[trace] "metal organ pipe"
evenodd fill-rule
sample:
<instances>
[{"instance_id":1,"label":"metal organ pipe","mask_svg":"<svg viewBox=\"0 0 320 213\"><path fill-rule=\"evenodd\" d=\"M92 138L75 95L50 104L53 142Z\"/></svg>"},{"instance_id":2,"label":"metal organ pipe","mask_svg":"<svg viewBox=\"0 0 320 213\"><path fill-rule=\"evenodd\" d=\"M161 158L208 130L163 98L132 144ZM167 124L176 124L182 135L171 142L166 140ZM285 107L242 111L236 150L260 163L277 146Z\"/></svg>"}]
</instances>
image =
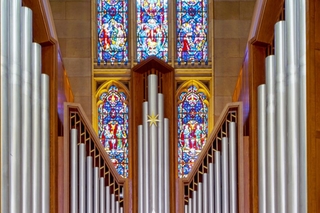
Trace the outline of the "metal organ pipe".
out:
<instances>
[{"instance_id":1,"label":"metal organ pipe","mask_svg":"<svg viewBox=\"0 0 320 213\"><path fill-rule=\"evenodd\" d=\"M222 187L222 212L225 213L229 213L229 173L228 175L229 170L229 166L228 142L228 138L224 137L223 136L221 143L222 148L221 155L221 161ZM217 162L216 165L217 167Z\"/></svg>"},{"instance_id":2,"label":"metal organ pipe","mask_svg":"<svg viewBox=\"0 0 320 213\"><path fill-rule=\"evenodd\" d=\"M45 74L41 74L41 142L42 140L41 147L41 190L42 188L41 197L41 203L42 213L49 213L50 209L50 129L49 122L50 118L49 113L49 76Z\"/></svg>"},{"instance_id":3,"label":"metal organ pipe","mask_svg":"<svg viewBox=\"0 0 320 213\"><path fill-rule=\"evenodd\" d=\"M79 213L85 213L86 211L86 205L85 205L87 200L86 199L86 160L86 145L82 143L81 143L78 148L79 152Z\"/></svg>"},{"instance_id":4,"label":"metal organ pipe","mask_svg":"<svg viewBox=\"0 0 320 213\"><path fill-rule=\"evenodd\" d=\"M277 132L276 131L275 102L275 74L276 76L275 67L275 59L274 55L271 55L266 58L266 86L267 104L266 108L267 118L267 149L267 213L276 213L276 198L275 194L276 188L276 169L275 158L276 154L275 150L276 142L276 136Z\"/></svg>"},{"instance_id":5,"label":"metal organ pipe","mask_svg":"<svg viewBox=\"0 0 320 213\"><path fill-rule=\"evenodd\" d=\"M214 171L215 177L214 181L215 189L214 187L215 193L214 192L215 198L215 213L220 213L221 211L221 199L222 201L221 194L221 177L222 179L221 172L222 174L221 168L222 164L221 163L221 158L220 151L216 151L215 153L214 151L214 158L215 162ZM209 210L209 213L212 213L212 211L210 212ZM211 178L209 177L208 177L209 179Z\"/></svg>"},{"instance_id":6,"label":"metal organ pipe","mask_svg":"<svg viewBox=\"0 0 320 213\"><path fill-rule=\"evenodd\" d=\"M77 213L78 211L78 165L77 167L78 157L77 147L78 139L78 133L77 129L71 129L70 151L70 169L71 167L70 176L71 183L70 202L70 212L73 213Z\"/></svg>"},{"instance_id":7,"label":"metal organ pipe","mask_svg":"<svg viewBox=\"0 0 320 213\"><path fill-rule=\"evenodd\" d=\"M9 142L9 212L12 213L22 212L21 205L21 161L21 136L20 132L21 128L21 120L20 122L21 114L21 93L20 89L21 83L21 57L20 53L21 43L20 36L19 32L21 31L21 0L10 0L9 3L9 12L10 16L9 23L9 35L8 39L10 47L9 50L9 67L10 71L8 74L8 90L9 94L8 98L10 105L8 109L8 113L9 129L8 128L9 136L8 138Z\"/></svg>"},{"instance_id":8,"label":"metal organ pipe","mask_svg":"<svg viewBox=\"0 0 320 213\"><path fill-rule=\"evenodd\" d=\"M158 127L158 144L157 142L158 148L158 161L157 165L158 169L158 190L157 188L158 194L159 199L157 200L162 201L165 199L164 194L164 167L164 160L165 156L164 147L164 132L163 130L164 126L163 122L164 116L164 108L163 110L164 103L164 99L163 94L158 93L158 120L159 118ZM160 204L158 207L158 212L164 212L165 205Z\"/></svg>"},{"instance_id":9,"label":"metal organ pipe","mask_svg":"<svg viewBox=\"0 0 320 213\"><path fill-rule=\"evenodd\" d=\"M149 204L150 196L146 196L149 195L149 188L150 184L149 179L149 164L150 166L149 157L149 152L148 133L149 135L148 126L148 118L147 116L149 112L148 107L148 102L144 102L143 105L143 138L144 166L144 178L143 176L144 182L144 194L145 196L144 209L147 213L148 212L150 211Z\"/></svg>"},{"instance_id":10,"label":"metal organ pipe","mask_svg":"<svg viewBox=\"0 0 320 213\"><path fill-rule=\"evenodd\" d=\"M164 199L165 213L169 213L170 211L170 195L169 176L169 119L165 118L164 119L164 156L165 154L164 163L164 193L165 197Z\"/></svg>"},{"instance_id":11,"label":"metal organ pipe","mask_svg":"<svg viewBox=\"0 0 320 213\"><path fill-rule=\"evenodd\" d=\"M41 96L40 92L41 78L41 47L38 43L33 43L32 46L32 168L33 166L32 173L32 212L35 213L41 212L41 185L39 184L41 181L41 171L40 173L41 165L41 134L40 130L41 122L40 114L41 106L40 98Z\"/></svg>"},{"instance_id":12,"label":"metal organ pipe","mask_svg":"<svg viewBox=\"0 0 320 213\"><path fill-rule=\"evenodd\" d=\"M1 169L0 184L1 195L0 193L1 205L0 212L9 212L9 139L8 141L9 135L8 136L9 127L9 122L8 113L9 109L8 96L8 84L9 62L9 31L8 33L10 15L9 17L9 1L5 0L1 0L0 11L0 52L1 56L0 61L1 70L0 97L1 103L0 110L1 114L0 118L1 120L0 127L1 131L0 156Z\"/></svg>"},{"instance_id":13,"label":"metal organ pipe","mask_svg":"<svg viewBox=\"0 0 320 213\"><path fill-rule=\"evenodd\" d=\"M158 141L158 129L156 125L150 123L149 128L149 141L150 145L149 149L150 157L150 163L149 167L150 171L150 195L151 199L150 204L151 202L150 211L153 212L158 212L158 183L157 181L158 173L156 165L157 165L158 153L158 145L157 147ZM158 92L157 83L157 76L155 75L149 75L148 78L148 98L149 116L154 116L158 115L157 99L157 90Z\"/></svg>"},{"instance_id":14,"label":"metal organ pipe","mask_svg":"<svg viewBox=\"0 0 320 213\"><path fill-rule=\"evenodd\" d=\"M99 169L98 167L94 167L93 172L94 176L93 177L93 195L94 199L93 204L93 211L94 213L98 213L99 211L99 200L100 202L99 194L100 196L99 191Z\"/></svg>"},{"instance_id":15,"label":"metal organ pipe","mask_svg":"<svg viewBox=\"0 0 320 213\"><path fill-rule=\"evenodd\" d=\"M287 144L286 135L286 38L286 21L279 21L275 26L275 47L276 69L276 129L278 130L276 136L276 184L277 182L276 191L277 196L273 196L277 199L277 212L287 212L286 207L286 168L286 142Z\"/></svg>"},{"instance_id":16,"label":"metal organ pipe","mask_svg":"<svg viewBox=\"0 0 320 213\"><path fill-rule=\"evenodd\" d=\"M143 176L144 171L143 162L143 127L144 126L140 125L138 127L138 212L144 212L144 208L143 195L143 180L144 174Z\"/></svg>"},{"instance_id":17,"label":"metal organ pipe","mask_svg":"<svg viewBox=\"0 0 320 213\"><path fill-rule=\"evenodd\" d=\"M285 0L286 9L285 18L287 25L286 24L287 36L287 54L288 58L287 71L287 86L288 84L287 93L287 132L288 137L287 140L287 167L287 196L288 207L287 211L291 213L297 213L300 211L299 194L299 176L300 178L299 169L300 165L299 164L299 141L300 137L299 130L299 106L300 108L299 99L299 87L300 89L299 80L299 66L298 47L299 41L297 32L298 26L299 28L298 22L297 5L297 1Z\"/></svg>"},{"instance_id":18,"label":"metal organ pipe","mask_svg":"<svg viewBox=\"0 0 320 213\"><path fill-rule=\"evenodd\" d=\"M266 162L267 158L266 154L266 145L267 147L266 140L266 96L265 85L263 84L258 87L258 158L259 178L259 182L258 180L259 188L259 212L262 213L267 213L267 203L266 199L267 195L267 177L266 173L267 169Z\"/></svg>"},{"instance_id":19,"label":"metal organ pipe","mask_svg":"<svg viewBox=\"0 0 320 213\"><path fill-rule=\"evenodd\" d=\"M87 159L87 193L87 213L93 213L93 160L92 156L88 156Z\"/></svg>"},{"instance_id":20,"label":"metal organ pipe","mask_svg":"<svg viewBox=\"0 0 320 213\"><path fill-rule=\"evenodd\" d=\"M300 77L299 75L300 83L300 123L299 121L300 127L300 163L300 167L299 165L300 170L299 183L300 189L299 193L300 197L300 213L305 213L308 211L307 206L307 147L306 130L307 126L306 121L306 65L306 40L307 42L306 35L306 1L304 0L297 1L299 10L298 9L299 17L299 27L297 28L299 35L299 65Z\"/></svg>"},{"instance_id":21,"label":"metal organ pipe","mask_svg":"<svg viewBox=\"0 0 320 213\"><path fill-rule=\"evenodd\" d=\"M215 212L214 209L214 204L216 204L216 200L217 196L218 195L214 194L218 192L215 189L215 181L217 178L217 174L215 178L214 173L214 167L215 167L213 163L209 163L208 168L208 202L212 204L209 205L209 213L211 213ZM213 154L216 155L217 153ZM216 166L216 161L215 164ZM219 191L220 193L220 190Z\"/></svg>"},{"instance_id":22,"label":"metal organ pipe","mask_svg":"<svg viewBox=\"0 0 320 213\"><path fill-rule=\"evenodd\" d=\"M21 31L24 36L21 36L21 68L22 72L21 85L21 105L24 107L21 107L22 112L21 117L21 133L23 136L21 139L21 145L22 149L21 156L22 168L21 166L22 174L22 188L21 192L22 196L22 213L27 213L31 212L31 173L32 169L31 164L31 140L32 126L31 113L32 115L31 105L32 101L31 96L32 85L31 74L31 60L32 30L32 11L26 7L21 7L21 15L22 27Z\"/></svg>"},{"instance_id":23,"label":"metal organ pipe","mask_svg":"<svg viewBox=\"0 0 320 213\"><path fill-rule=\"evenodd\" d=\"M238 206L237 193L237 153L236 134L236 123L234 122L230 122L229 125L229 173L230 177L229 179L230 193L229 198L230 196L230 213L237 213L238 211L237 204Z\"/></svg>"}]
</instances>

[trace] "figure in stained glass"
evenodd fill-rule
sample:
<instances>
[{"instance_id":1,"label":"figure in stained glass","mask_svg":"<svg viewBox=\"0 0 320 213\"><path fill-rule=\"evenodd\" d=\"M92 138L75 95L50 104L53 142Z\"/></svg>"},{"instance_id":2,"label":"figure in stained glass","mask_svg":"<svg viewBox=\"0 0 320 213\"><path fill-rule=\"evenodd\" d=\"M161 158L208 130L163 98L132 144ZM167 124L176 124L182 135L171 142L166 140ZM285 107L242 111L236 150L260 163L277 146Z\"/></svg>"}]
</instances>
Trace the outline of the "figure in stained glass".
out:
<instances>
[{"instance_id":1,"label":"figure in stained glass","mask_svg":"<svg viewBox=\"0 0 320 213\"><path fill-rule=\"evenodd\" d=\"M125 93L119 91L118 87L112 84L107 91L102 93L100 97L98 108L98 134L101 142L118 172L118 173L124 177L128 176L128 123L128 109L126 97Z\"/></svg>"},{"instance_id":2,"label":"figure in stained glass","mask_svg":"<svg viewBox=\"0 0 320 213\"><path fill-rule=\"evenodd\" d=\"M102 61L114 63L115 62L128 61L128 13L127 0L97 0L97 24L98 36L97 53L98 63L102 62Z\"/></svg>"},{"instance_id":3,"label":"figure in stained glass","mask_svg":"<svg viewBox=\"0 0 320 213\"><path fill-rule=\"evenodd\" d=\"M137 60L141 61L145 59L150 56L155 56L167 62L168 54L168 24L167 15L168 5L167 0L137 0Z\"/></svg>"},{"instance_id":4,"label":"figure in stained glass","mask_svg":"<svg viewBox=\"0 0 320 213\"><path fill-rule=\"evenodd\" d=\"M208 123L208 107L206 103L206 96L203 92L199 92L197 86L191 84L188 88L187 92L182 92L179 97L178 112L178 173L179 177L186 177L189 173L194 163L206 142Z\"/></svg>"},{"instance_id":5,"label":"figure in stained glass","mask_svg":"<svg viewBox=\"0 0 320 213\"><path fill-rule=\"evenodd\" d=\"M183 62L194 61L208 61L207 48L207 0L177 0L177 58L178 62L185 61Z\"/></svg>"}]
</instances>

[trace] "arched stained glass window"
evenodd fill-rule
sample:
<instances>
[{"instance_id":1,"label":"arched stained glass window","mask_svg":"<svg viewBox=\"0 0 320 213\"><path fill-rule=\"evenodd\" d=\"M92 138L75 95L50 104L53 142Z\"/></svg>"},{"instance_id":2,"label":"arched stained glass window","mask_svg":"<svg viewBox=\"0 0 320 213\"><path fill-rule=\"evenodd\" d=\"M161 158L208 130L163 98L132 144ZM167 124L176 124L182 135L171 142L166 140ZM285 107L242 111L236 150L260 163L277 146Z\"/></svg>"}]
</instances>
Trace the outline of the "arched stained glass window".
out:
<instances>
[{"instance_id":1,"label":"arched stained glass window","mask_svg":"<svg viewBox=\"0 0 320 213\"><path fill-rule=\"evenodd\" d=\"M101 142L112 161L116 169L120 175L124 177L128 177L128 112L127 97L125 93L119 90L116 85L111 85L108 89L101 92L99 97L98 106L98 134Z\"/></svg>"},{"instance_id":2,"label":"arched stained glass window","mask_svg":"<svg viewBox=\"0 0 320 213\"><path fill-rule=\"evenodd\" d=\"M208 129L208 101L205 92L196 85L192 84L185 90L180 93L178 107L178 173L178 177L186 177L189 173L194 163L206 142L207 135Z\"/></svg>"},{"instance_id":3,"label":"arched stained glass window","mask_svg":"<svg viewBox=\"0 0 320 213\"><path fill-rule=\"evenodd\" d=\"M178 63L191 61L192 62L198 62L202 61L207 62L208 58L207 31L207 13L208 15L207 6L207 0L177 0L177 57Z\"/></svg>"},{"instance_id":4,"label":"arched stained glass window","mask_svg":"<svg viewBox=\"0 0 320 213\"><path fill-rule=\"evenodd\" d=\"M167 16L168 12L168 0L137 0L137 60L141 61L145 59L149 56L155 56L165 61L168 61L168 20Z\"/></svg>"},{"instance_id":5,"label":"arched stained glass window","mask_svg":"<svg viewBox=\"0 0 320 213\"><path fill-rule=\"evenodd\" d=\"M97 57L98 63L102 62L102 61L114 63L115 62L128 62L128 7L127 0L97 0L97 28L98 32Z\"/></svg>"}]
</instances>

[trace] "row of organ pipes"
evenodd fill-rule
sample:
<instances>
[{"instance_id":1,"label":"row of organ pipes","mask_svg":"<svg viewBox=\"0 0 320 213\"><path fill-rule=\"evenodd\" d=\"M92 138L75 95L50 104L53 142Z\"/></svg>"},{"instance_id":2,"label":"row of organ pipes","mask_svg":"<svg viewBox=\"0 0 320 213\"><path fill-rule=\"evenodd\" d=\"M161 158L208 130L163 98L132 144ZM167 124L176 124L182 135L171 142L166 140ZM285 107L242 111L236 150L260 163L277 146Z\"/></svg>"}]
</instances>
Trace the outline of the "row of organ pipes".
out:
<instances>
[{"instance_id":1,"label":"row of organ pipes","mask_svg":"<svg viewBox=\"0 0 320 213\"><path fill-rule=\"evenodd\" d=\"M86 144L81 142L78 129L71 129L70 136L70 213L89 213L98 212L119 213L123 213L124 210L123 205L123 187L118 186L104 163L96 163L97 159L96 160L97 155L93 156L91 155L92 151L88 151Z\"/></svg>"},{"instance_id":2,"label":"row of organ pipes","mask_svg":"<svg viewBox=\"0 0 320 213\"><path fill-rule=\"evenodd\" d=\"M49 120L49 77L45 74L41 74L41 47L38 43L33 43L32 26L32 11L26 7L22 7L22 0L1 0L1 29L1 36L0 40L1 44L1 136L0 148L1 164L1 207L0 212L17 213L17 212L26 213L45 213L49 212L50 203L49 196L50 181L49 148L50 135Z\"/></svg>"},{"instance_id":3,"label":"row of organ pipes","mask_svg":"<svg viewBox=\"0 0 320 213\"><path fill-rule=\"evenodd\" d=\"M305 0L285 0L285 20L280 21L275 24L274 45L274 50L275 54L269 56L265 59L266 83L258 87L258 137L259 193L259 213L266 213L284 212L297 213L307 213L306 150L306 4Z\"/></svg>"},{"instance_id":4,"label":"row of organ pipes","mask_svg":"<svg viewBox=\"0 0 320 213\"><path fill-rule=\"evenodd\" d=\"M228 137L223 137L221 140L221 151L214 150L212 158L213 158L212 162L209 162L206 169L206 172L198 172L196 175L196 180L192 181L185 191L185 201L184 212L187 213L237 213L238 209L237 168L237 143L236 122L229 122L228 127Z\"/></svg>"}]
</instances>

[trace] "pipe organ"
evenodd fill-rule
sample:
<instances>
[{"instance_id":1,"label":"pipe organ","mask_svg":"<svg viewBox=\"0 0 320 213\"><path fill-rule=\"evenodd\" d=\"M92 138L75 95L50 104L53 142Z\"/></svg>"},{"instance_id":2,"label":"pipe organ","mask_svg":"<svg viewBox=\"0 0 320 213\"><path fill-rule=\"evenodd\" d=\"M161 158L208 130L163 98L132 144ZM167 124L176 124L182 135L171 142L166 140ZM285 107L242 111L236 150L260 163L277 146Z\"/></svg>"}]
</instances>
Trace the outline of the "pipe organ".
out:
<instances>
[{"instance_id":1,"label":"pipe organ","mask_svg":"<svg viewBox=\"0 0 320 213\"><path fill-rule=\"evenodd\" d=\"M49 169L49 138L50 134L49 121L49 79L47 75L41 73L41 45L32 42L32 12L29 8L23 7L21 0L1 0L1 93L1 184L1 212L44 213L49 212L50 203L49 184L50 180Z\"/></svg>"},{"instance_id":2,"label":"pipe organ","mask_svg":"<svg viewBox=\"0 0 320 213\"><path fill-rule=\"evenodd\" d=\"M305 37L306 31L306 8L305 1L293 1L285 0L285 21L279 21L275 26L275 54L271 55L266 58L266 84L258 86L258 119L259 191L259 213L286 212L307 212L306 163L306 66L306 41Z\"/></svg>"}]
</instances>

